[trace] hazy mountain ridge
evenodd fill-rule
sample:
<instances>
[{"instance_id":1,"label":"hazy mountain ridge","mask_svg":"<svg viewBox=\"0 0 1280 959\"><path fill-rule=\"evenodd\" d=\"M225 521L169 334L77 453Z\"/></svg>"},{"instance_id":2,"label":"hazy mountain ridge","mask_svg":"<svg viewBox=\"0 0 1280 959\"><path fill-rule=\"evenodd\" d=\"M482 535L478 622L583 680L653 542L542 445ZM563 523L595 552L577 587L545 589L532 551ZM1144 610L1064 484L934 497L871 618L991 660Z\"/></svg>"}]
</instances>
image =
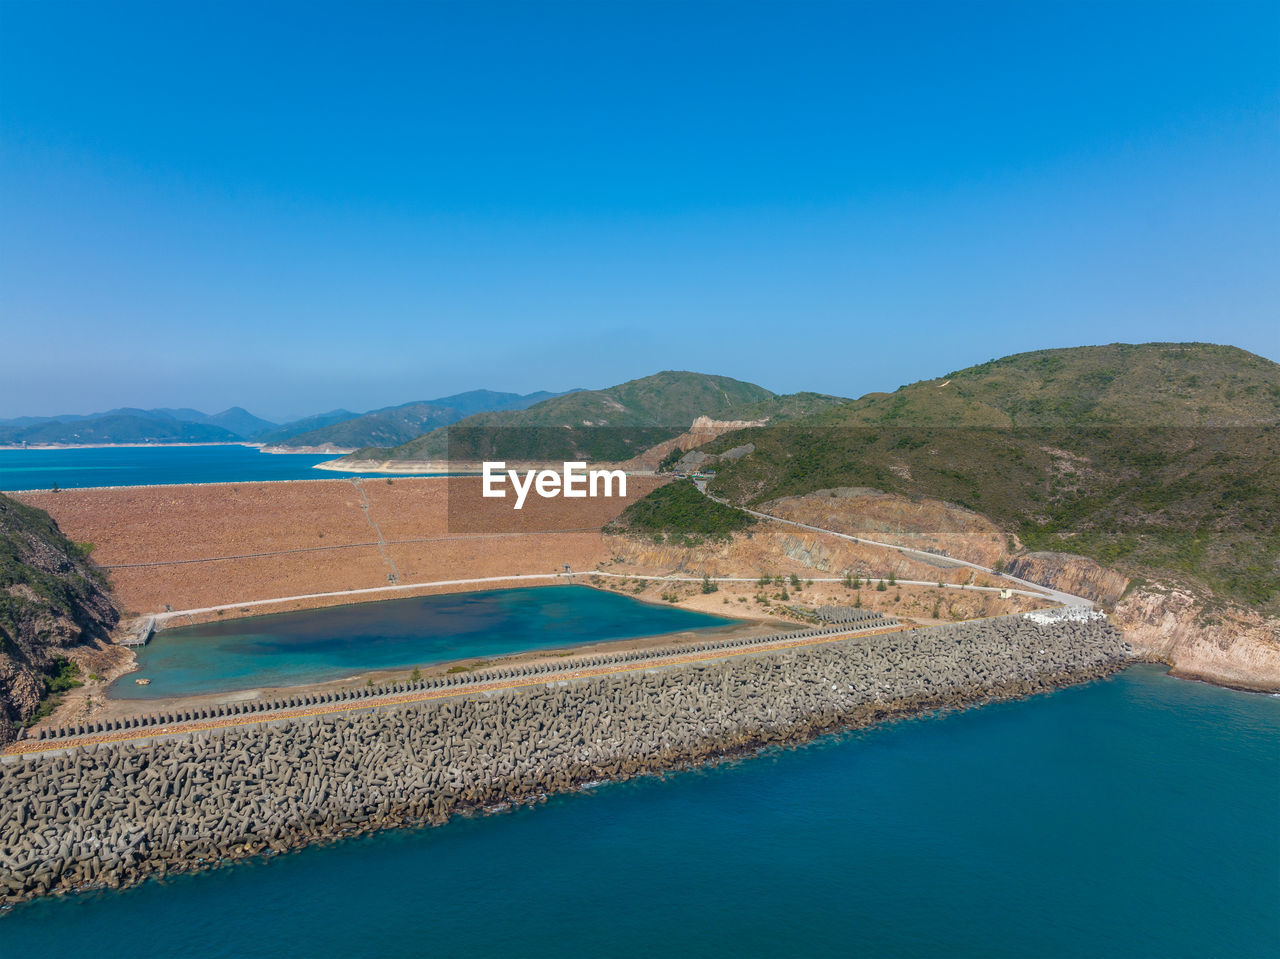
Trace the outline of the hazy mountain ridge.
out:
<instances>
[{"instance_id":1,"label":"hazy mountain ridge","mask_svg":"<svg viewBox=\"0 0 1280 959\"><path fill-rule=\"evenodd\" d=\"M480 411L519 409L563 394L542 391L526 394L476 390L432 400L416 401L359 414L342 408L279 425L236 406L213 415L189 408L120 408L98 413L27 417L0 420L0 445L60 445L214 443L256 442L288 448L314 446L360 447L375 444L396 445Z\"/></svg>"},{"instance_id":2,"label":"hazy mountain ridge","mask_svg":"<svg viewBox=\"0 0 1280 959\"><path fill-rule=\"evenodd\" d=\"M0 421L0 444L15 445L26 443L34 445L53 444L80 445L121 443L212 443L249 441L275 425L239 407L233 407L218 414L207 414L191 409L153 409L121 408L94 414L68 414L46 417L25 417Z\"/></svg>"},{"instance_id":3,"label":"hazy mountain ridge","mask_svg":"<svg viewBox=\"0 0 1280 959\"><path fill-rule=\"evenodd\" d=\"M373 446L396 446L410 441L439 427L446 426L483 411L522 409L550 398L563 395L543 391L527 394L505 393L487 390L476 390L432 400L417 401L372 411L362 415L353 414L347 419L333 422L305 431L291 431L287 426L266 437L264 441L287 447L328 446L355 448Z\"/></svg>"},{"instance_id":4,"label":"hazy mountain ridge","mask_svg":"<svg viewBox=\"0 0 1280 959\"><path fill-rule=\"evenodd\" d=\"M263 435L259 440L268 445L275 445L307 432L318 431L323 427L357 418L362 414L343 409L337 409L324 413L316 414L283 424Z\"/></svg>"},{"instance_id":5,"label":"hazy mountain ridge","mask_svg":"<svg viewBox=\"0 0 1280 959\"><path fill-rule=\"evenodd\" d=\"M519 411L502 411L477 414L394 448L362 448L347 460L462 461L489 459L623 461L658 443L685 433L698 415L721 419L761 419L797 415L845 400L814 393L779 395L757 385L722 376L682 371L666 371L599 390L586 390L548 399Z\"/></svg>"}]
</instances>

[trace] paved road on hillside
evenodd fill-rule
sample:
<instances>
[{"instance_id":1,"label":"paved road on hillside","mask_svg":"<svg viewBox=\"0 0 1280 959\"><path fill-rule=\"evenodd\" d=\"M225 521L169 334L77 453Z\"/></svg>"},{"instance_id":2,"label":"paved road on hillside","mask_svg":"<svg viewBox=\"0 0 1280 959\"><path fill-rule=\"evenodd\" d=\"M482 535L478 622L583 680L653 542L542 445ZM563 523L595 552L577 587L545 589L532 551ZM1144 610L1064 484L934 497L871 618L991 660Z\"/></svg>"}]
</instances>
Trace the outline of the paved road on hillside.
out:
<instances>
[{"instance_id":1,"label":"paved road on hillside","mask_svg":"<svg viewBox=\"0 0 1280 959\"><path fill-rule=\"evenodd\" d=\"M641 580L663 582L702 582L704 577L622 573L594 570L573 573L526 574L401 584L331 592L306 594L249 601L151 614L157 623L168 623L173 620L197 615L317 599L358 596L442 587L497 584L515 582L558 580L572 582L583 577L606 577L624 580ZM942 588L967 591L1000 592L1009 587L956 584L944 584ZM713 583L756 583L759 577L709 577ZM1031 590L1009 589L1016 594L1041 599L1046 597L1047 592L1043 587L1035 586ZM898 579L896 584L937 587L937 582ZM843 582L843 577L805 577L814 582Z\"/></svg>"},{"instance_id":2,"label":"paved road on hillside","mask_svg":"<svg viewBox=\"0 0 1280 959\"><path fill-rule=\"evenodd\" d=\"M711 499L724 505L739 509L748 514L758 518L840 538L857 543L888 549L927 560L945 560L949 563L990 574L1034 591L1036 595L1046 596L1063 605L1092 608L1095 604L1090 600L1003 573L999 573L993 569L943 554L914 549L859 537L787 519L744 507L737 507L722 498L712 496L706 488L706 482L694 482L698 489Z\"/></svg>"}]
</instances>

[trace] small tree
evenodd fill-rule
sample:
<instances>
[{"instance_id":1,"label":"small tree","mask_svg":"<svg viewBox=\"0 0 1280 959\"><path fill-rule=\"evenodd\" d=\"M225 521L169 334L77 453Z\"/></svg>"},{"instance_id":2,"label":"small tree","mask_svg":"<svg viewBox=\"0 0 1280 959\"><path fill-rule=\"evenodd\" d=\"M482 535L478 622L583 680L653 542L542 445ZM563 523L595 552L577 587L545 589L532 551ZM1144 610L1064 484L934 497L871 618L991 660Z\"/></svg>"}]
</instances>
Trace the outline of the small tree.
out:
<instances>
[{"instance_id":1,"label":"small tree","mask_svg":"<svg viewBox=\"0 0 1280 959\"><path fill-rule=\"evenodd\" d=\"M702 585L702 594L709 594L718 591L718 585L710 580L709 574L704 574Z\"/></svg>"},{"instance_id":2,"label":"small tree","mask_svg":"<svg viewBox=\"0 0 1280 959\"><path fill-rule=\"evenodd\" d=\"M887 587L884 579L881 579L877 585L876 588L877 591L887 591Z\"/></svg>"},{"instance_id":3,"label":"small tree","mask_svg":"<svg viewBox=\"0 0 1280 959\"><path fill-rule=\"evenodd\" d=\"M888 579L889 585L896 585L896 577L894 571L891 570Z\"/></svg>"},{"instance_id":4,"label":"small tree","mask_svg":"<svg viewBox=\"0 0 1280 959\"><path fill-rule=\"evenodd\" d=\"M852 576L850 571L846 571L846 573L843 579L843 584L846 588L853 589L853 581Z\"/></svg>"},{"instance_id":5,"label":"small tree","mask_svg":"<svg viewBox=\"0 0 1280 959\"><path fill-rule=\"evenodd\" d=\"M415 683L421 681L422 677L420 668L415 666L410 675L410 681Z\"/></svg>"},{"instance_id":6,"label":"small tree","mask_svg":"<svg viewBox=\"0 0 1280 959\"><path fill-rule=\"evenodd\" d=\"M801 584L800 580L796 573L792 572L789 577L791 586L794 588L799 588Z\"/></svg>"},{"instance_id":7,"label":"small tree","mask_svg":"<svg viewBox=\"0 0 1280 959\"><path fill-rule=\"evenodd\" d=\"M676 464L683 456L685 451L681 448L677 446L667 453L659 465L657 471L659 473L666 473L672 470Z\"/></svg>"}]
</instances>

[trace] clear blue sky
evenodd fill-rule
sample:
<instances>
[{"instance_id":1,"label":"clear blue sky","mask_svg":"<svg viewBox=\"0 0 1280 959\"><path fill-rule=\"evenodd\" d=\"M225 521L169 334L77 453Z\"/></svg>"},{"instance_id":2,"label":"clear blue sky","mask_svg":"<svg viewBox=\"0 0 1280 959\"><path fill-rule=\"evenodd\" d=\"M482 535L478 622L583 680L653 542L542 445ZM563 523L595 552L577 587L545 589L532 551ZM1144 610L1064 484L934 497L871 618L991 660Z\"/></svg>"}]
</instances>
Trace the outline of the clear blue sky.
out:
<instances>
[{"instance_id":1,"label":"clear blue sky","mask_svg":"<svg viewBox=\"0 0 1280 959\"><path fill-rule=\"evenodd\" d=\"M785 392L804 388L857 396L1024 349L1114 341L1213 340L1280 359L1280 3L774 3L127 4L0 1L0 416L143 406L247 407L275 419L340 406L359 410L478 387L524 391L603 386L670 367L724 373Z\"/></svg>"}]
</instances>

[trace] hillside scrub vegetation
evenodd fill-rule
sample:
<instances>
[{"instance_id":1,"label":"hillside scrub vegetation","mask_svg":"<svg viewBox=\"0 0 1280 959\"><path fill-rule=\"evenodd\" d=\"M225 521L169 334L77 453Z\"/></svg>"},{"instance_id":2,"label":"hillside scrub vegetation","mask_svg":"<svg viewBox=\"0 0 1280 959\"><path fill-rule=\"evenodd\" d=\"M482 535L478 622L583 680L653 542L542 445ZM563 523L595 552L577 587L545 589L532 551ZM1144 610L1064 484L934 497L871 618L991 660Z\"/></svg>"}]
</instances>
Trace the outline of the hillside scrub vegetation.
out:
<instances>
[{"instance_id":1,"label":"hillside scrub vegetation","mask_svg":"<svg viewBox=\"0 0 1280 959\"><path fill-rule=\"evenodd\" d=\"M120 616L110 597L105 573L87 558L87 548L67 540L47 513L0 495L0 746L14 738L18 727L40 713L42 700L73 686L76 669L63 654L68 647L107 635Z\"/></svg>"},{"instance_id":2,"label":"hillside scrub vegetation","mask_svg":"<svg viewBox=\"0 0 1280 959\"><path fill-rule=\"evenodd\" d=\"M661 487L631 505L606 528L606 532L643 534L680 545L695 545L710 540L727 540L735 533L749 528L757 522L755 518L737 509L718 503L702 494L690 480L680 480Z\"/></svg>"},{"instance_id":3,"label":"hillside scrub vegetation","mask_svg":"<svg viewBox=\"0 0 1280 959\"><path fill-rule=\"evenodd\" d=\"M785 423L729 433L703 448L712 453L751 441L756 452L733 464L722 464L710 486L717 495L744 505L836 487L859 486L952 502L987 516L1032 549L1076 553L1142 576L1165 575L1203 587L1223 599L1269 609L1280 608L1280 365L1235 348L1200 344L1117 345L1024 353L828 409Z\"/></svg>"}]
</instances>

